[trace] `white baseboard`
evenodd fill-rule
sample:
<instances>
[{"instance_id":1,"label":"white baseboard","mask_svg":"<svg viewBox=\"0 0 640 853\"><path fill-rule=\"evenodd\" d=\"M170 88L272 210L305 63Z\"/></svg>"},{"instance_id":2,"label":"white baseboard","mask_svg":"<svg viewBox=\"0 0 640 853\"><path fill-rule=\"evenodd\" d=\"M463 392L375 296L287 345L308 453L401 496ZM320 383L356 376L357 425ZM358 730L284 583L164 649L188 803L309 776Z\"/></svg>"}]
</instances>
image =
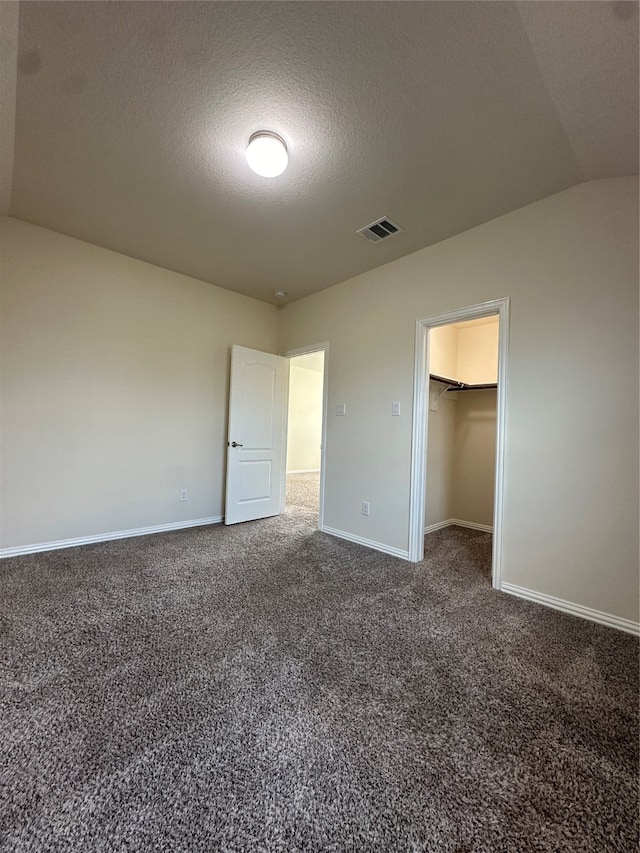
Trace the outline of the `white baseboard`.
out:
<instances>
[{"instance_id":1,"label":"white baseboard","mask_svg":"<svg viewBox=\"0 0 640 853\"><path fill-rule=\"evenodd\" d=\"M443 529L450 526L454 523L453 519L448 519L446 520L429 525L425 526L424 531L425 534L433 532L440 529Z\"/></svg>"},{"instance_id":2,"label":"white baseboard","mask_svg":"<svg viewBox=\"0 0 640 853\"><path fill-rule=\"evenodd\" d=\"M603 612L512 584L503 582L500 587L501 591L520 598L539 603L548 607L635 635L640 637L640 624L627 619Z\"/></svg>"},{"instance_id":3,"label":"white baseboard","mask_svg":"<svg viewBox=\"0 0 640 853\"><path fill-rule=\"evenodd\" d=\"M359 544L364 546L405 560L409 559L408 550L404 550L392 547L379 542L362 537L329 527L325 526L319 529L323 532L341 539Z\"/></svg>"},{"instance_id":4,"label":"white baseboard","mask_svg":"<svg viewBox=\"0 0 640 853\"><path fill-rule=\"evenodd\" d=\"M459 526L471 529L474 529L492 533L493 531L493 527L489 525L485 525L473 522L470 522L459 519L452 518L431 525L425 526L424 531L425 534L450 526Z\"/></svg>"},{"instance_id":5,"label":"white baseboard","mask_svg":"<svg viewBox=\"0 0 640 853\"><path fill-rule=\"evenodd\" d=\"M287 470L286 475L292 474L317 473L320 473L320 469L318 467L313 469L297 469Z\"/></svg>"},{"instance_id":6,"label":"white baseboard","mask_svg":"<svg viewBox=\"0 0 640 853\"><path fill-rule=\"evenodd\" d=\"M5 558L78 546L159 533L218 523L223 521L223 515L214 517L204 518L127 530L70 539L0 549L0 558Z\"/></svg>"}]
</instances>

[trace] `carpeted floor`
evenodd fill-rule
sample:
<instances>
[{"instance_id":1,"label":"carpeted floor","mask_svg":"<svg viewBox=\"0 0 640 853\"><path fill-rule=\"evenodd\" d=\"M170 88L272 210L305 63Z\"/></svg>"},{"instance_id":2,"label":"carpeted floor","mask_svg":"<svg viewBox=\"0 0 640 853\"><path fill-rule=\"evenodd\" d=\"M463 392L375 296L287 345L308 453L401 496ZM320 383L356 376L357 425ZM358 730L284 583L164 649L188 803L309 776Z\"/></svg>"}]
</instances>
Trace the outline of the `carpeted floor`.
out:
<instances>
[{"instance_id":1,"label":"carpeted floor","mask_svg":"<svg viewBox=\"0 0 640 853\"><path fill-rule=\"evenodd\" d=\"M487 579L491 545L489 535L454 527L428 536L426 561L414 565L317 532L310 499L318 483L302 475L291 486L284 516L229 528L215 526L15 558L2 562L0 845L6 851L428 851L440 853L563 851L630 853L638 842L638 642L633 637L494 592Z\"/></svg>"}]
</instances>

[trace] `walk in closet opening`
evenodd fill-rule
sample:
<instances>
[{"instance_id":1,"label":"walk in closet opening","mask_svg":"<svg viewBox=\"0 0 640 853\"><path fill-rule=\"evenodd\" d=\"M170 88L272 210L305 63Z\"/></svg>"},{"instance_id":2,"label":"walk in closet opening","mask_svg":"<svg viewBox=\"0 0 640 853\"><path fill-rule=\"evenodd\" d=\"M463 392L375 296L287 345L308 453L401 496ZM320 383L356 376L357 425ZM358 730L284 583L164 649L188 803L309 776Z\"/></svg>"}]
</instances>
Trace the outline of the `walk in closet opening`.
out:
<instances>
[{"instance_id":1,"label":"walk in closet opening","mask_svg":"<svg viewBox=\"0 0 640 853\"><path fill-rule=\"evenodd\" d=\"M458 547L482 551L486 558L482 562L485 571L490 578L496 471L496 433L499 325L498 314L431 328L429 334L429 378L428 383L425 516L425 553L452 541ZM448 528L447 537L436 532Z\"/></svg>"}]
</instances>

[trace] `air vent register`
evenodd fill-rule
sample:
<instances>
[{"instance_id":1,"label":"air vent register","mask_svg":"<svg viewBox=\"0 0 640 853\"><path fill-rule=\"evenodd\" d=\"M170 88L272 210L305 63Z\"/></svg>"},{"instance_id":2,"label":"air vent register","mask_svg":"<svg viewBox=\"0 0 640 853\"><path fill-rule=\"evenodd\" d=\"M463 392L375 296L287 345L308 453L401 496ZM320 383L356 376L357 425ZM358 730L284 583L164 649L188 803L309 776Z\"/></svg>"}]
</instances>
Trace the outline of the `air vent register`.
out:
<instances>
[{"instance_id":1,"label":"air vent register","mask_svg":"<svg viewBox=\"0 0 640 853\"><path fill-rule=\"evenodd\" d=\"M387 217L383 217L356 232L368 241L373 243L377 243L403 230L402 228Z\"/></svg>"}]
</instances>

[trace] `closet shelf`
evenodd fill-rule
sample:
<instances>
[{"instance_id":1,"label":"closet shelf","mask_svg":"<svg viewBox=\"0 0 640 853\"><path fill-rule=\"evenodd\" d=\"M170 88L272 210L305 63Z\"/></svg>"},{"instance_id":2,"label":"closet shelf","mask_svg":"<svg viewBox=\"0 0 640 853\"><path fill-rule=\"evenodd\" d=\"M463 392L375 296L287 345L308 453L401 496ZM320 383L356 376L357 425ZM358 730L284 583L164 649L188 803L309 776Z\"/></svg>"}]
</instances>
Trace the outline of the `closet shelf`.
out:
<instances>
[{"instance_id":1,"label":"closet shelf","mask_svg":"<svg viewBox=\"0 0 640 853\"><path fill-rule=\"evenodd\" d=\"M436 375L430 374L429 379L450 386L446 391L466 391L492 389L497 389L497 383L471 384L467 384Z\"/></svg>"}]
</instances>

